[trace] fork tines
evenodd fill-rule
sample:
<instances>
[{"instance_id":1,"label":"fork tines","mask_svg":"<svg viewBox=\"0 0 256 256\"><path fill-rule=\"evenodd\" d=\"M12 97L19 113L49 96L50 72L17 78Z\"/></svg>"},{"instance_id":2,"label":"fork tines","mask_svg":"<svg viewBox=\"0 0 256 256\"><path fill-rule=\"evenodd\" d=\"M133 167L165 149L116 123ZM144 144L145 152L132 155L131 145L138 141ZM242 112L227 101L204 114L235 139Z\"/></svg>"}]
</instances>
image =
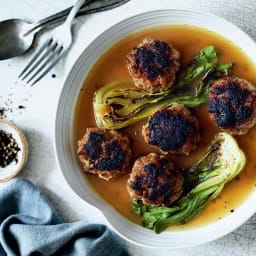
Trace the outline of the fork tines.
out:
<instances>
[{"instance_id":1,"label":"fork tines","mask_svg":"<svg viewBox=\"0 0 256 256\"><path fill-rule=\"evenodd\" d=\"M63 54L63 46L58 44L58 43L51 38L50 38L45 41L44 42L41 47L37 50L32 58L27 65L23 70L18 77L22 80L26 81L26 83L31 85L31 86L38 82L41 78L47 74L55 64L59 61Z\"/></svg>"}]
</instances>

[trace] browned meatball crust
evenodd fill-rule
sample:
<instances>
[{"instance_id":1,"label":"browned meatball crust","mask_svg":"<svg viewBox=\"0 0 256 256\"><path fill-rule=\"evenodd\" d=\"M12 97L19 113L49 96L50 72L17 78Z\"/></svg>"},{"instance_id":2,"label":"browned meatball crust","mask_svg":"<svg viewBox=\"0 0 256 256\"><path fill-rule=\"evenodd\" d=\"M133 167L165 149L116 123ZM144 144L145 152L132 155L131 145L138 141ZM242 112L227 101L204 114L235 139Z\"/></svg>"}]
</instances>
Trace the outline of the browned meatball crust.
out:
<instances>
[{"instance_id":1,"label":"browned meatball crust","mask_svg":"<svg viewBox=\"0 0 256 256\"><path fill-rule=\"evenodd\" d=\"M191 151L196 149L198 143L201 139L198 122L196 116L190 113L190 111L183 105L179 104L168 108L163 108L155 112L149 119L147 123L143 126L142 133L145 140L149 145L159 149L163 153L169 153L184 154L188 155Z\"/></svg>"},{"instance_id":2,"label":"browned meatball crust","mask_svg":"<svg viewBox=\"0 0 256 256\"><path fill-rule=\"evenodd\" d=\"M78 141L78 149L77 153L79 158L82 163L84 171L89 173L96 174L101 178L106 180L110 180L125 173L129 171L131 154L129 139L123 135L119 132L112 130L97 128L88 128L82 139Z\"/></svg>"},{"instance_id":3,"label":"browned meatball crust","mask_svg":"<svg viewBox=\"0 0 256 256\"><path fill-rule=\"evenodd\" d=\"M180 172L175 169L172 162L165 156L154 153L150 153L137 159L134 164L127 184L127 188L131 198L134 199L141 200L144 204L160 206L169 206L176 200L181 196L184 179Z\"/></svg>"},{"instance_id":4,"label":"browned meatball crust","mask_svg":"<svg viewBox=\"0 0 256 256\"><path fill-rule=\"evenodd\" d=\"M178 51L169 44L163 41L146 38L136 47L128 54L126 60L128 69L130 74L133 79L136 86L144 90L154 93L164 90L169 89L175 81L175 76L180 67L180 55Z\"/></svg>"},{"instance_id":5,"label":"browned meatball crust","mask_svg":"<svg viewBox=\"0 0 256 256\"><path fill-rule=\"evenodd\" d=\"M208 112L210 117L221 129L226 131L232 134L240 134L238 135L246 134L251 127L256 123L256 88L246 80L236 77L227 77L219 80L212 85L210 89L208 108Z\"/></svg>"}]
</instances>

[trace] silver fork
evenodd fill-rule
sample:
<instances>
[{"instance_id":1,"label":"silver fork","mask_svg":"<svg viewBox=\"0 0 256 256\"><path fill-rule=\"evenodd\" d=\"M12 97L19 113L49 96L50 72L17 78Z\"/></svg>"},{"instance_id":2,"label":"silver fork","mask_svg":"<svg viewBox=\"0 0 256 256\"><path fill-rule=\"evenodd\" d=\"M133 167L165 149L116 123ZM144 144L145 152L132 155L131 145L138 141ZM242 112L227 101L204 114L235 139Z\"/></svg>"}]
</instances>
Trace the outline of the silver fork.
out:
<instances>
[{"instance_id":1,"label":"silver fork","mask_svg":"<svg viewBox=\"0 0 256 256\"><path fill-rule=\"evenodd\" d=\"M61 25L53 30L47 39L43 43L40 48L36 51L34 55L27 65L22 71L18 77L22 80L26 79L26 83L33 85L38 82L41 78L45 76L65 54L72 44L72 30L71 32L72 23L77 13L83 4L84 4L85 0L78 0L71 10L65 22Z\"/></svg>"}]
</instances>

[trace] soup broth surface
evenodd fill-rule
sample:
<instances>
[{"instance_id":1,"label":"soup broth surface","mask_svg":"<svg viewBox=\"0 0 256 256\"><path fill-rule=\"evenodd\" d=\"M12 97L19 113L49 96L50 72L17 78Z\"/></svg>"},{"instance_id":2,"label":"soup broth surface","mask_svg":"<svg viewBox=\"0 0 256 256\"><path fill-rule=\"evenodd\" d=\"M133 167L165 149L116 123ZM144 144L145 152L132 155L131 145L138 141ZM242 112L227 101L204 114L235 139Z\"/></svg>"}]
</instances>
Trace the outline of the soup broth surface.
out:
<instances>
[{"instance_id":1,"label":"soup broth surface","mask_svg":"<svg viewBox=\"0 0 256 256\"><path fill-rule=\"evenodd\" d=\"M210 44L214 45L218 53L219 63L225 63L234 62L235 66L231 74L246 79L256 85L255 67L243 51L228 40L217 34L202 28L188 25L163 25L149 28L130 34L113 45L99 58L91 69L83 84L77 103L74 123L75 139L74 144L82 137L87 127L96 127L92 104L95 91L102 86L116 79L130 78L125 62L126 55L146 37L162 40L168 42L180 52L182 66L186 65L193 55ZM256 151L256 127L251 129L247 135L239 136L235 136L239 145L245 153L247 160L246 165L242 172L232 181L226 185L220 196L208 204L206 208L195 218L187 223L174 228L190 228L207 224L222 218L226 215L235 211L252 191L256 184L256 163L254 155ZM126 188L126 185L129 174L123 176L113 181L108 182L90 174L85 174L85 178L89 180L89 182L95 191L121 214L133 222L137 223L141 223L141 218L132 213L130 207L131 201ZM197 149L188 156L181 156L171 155L171 158L178 168L182 168L190 166L201 158L207 147L213 138L215 133L219 131L209 118L207 112L207 104L195 108L200 126L203 130L202 139ZM142 126L146 121L139 123L123 129L122 132L128 136L131 140L133 155L137 157L144 155L150 152L159 152L146 145L141 134L141 130Z\"/></svg>"}]
</instances>

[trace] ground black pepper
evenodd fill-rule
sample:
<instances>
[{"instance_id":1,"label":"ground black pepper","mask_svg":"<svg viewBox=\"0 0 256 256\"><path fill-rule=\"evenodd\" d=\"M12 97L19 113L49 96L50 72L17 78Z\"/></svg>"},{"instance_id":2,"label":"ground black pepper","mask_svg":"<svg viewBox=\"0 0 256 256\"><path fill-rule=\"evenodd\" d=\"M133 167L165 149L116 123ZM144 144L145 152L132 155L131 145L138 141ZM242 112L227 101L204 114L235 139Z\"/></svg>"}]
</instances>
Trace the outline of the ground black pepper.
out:
<instances>
[{"instance_id":1,"label":"ground black pepper","mask_svg":"<svg viewBox=\"0 0 256 256\"><path fill-rule=\"evenodd\" d=\"M0 129L0 167L4 168L5 167L11 163L13 161L15 161L17 164L18 158L17 160L18 154L18 152L20 149L16 141L11 134L5 131Z\"/></svg>"}]
</instances>

